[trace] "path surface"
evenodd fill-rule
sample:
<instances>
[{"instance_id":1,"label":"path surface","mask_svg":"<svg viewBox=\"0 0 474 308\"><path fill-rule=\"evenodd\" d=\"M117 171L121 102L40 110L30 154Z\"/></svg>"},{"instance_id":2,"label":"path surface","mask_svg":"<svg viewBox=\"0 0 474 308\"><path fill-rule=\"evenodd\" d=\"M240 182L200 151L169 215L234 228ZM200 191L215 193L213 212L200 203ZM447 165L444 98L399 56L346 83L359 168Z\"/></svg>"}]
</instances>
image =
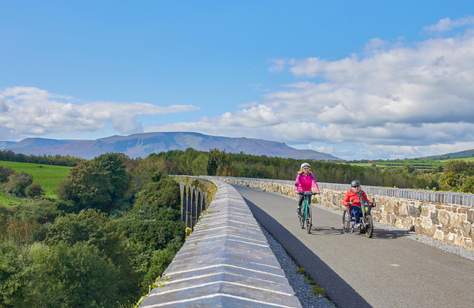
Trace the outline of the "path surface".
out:
<instances>
[{"instance_id":1,"label":"path surface","mask_svg":"<svg viewBox=\"0 0 474 308\"><path fill-rule=\"evenodd\" d=\"M340 230L341 226L341 215L318 207L313 207L313 222L315 229L310 235L300 228L296 216L296 201L276 194L263 192L241 187L236 187L250 206L257 219L285 248L328 293L332 300L341 307L474 307L474 262L406 238L407 232L376 228L373 240L358 234L342 234Z\"/></svg>"}]
</instances>

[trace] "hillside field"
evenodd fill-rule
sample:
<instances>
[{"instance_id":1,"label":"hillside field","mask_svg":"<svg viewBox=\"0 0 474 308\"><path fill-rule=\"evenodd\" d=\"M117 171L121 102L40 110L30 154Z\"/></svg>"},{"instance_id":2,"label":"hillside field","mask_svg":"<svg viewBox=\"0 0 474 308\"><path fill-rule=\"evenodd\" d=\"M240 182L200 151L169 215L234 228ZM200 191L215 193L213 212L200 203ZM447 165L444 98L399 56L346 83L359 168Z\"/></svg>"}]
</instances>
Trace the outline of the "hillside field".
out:
<instances>
[{"instance_id":1,"label":"hillside field","mask_svg":"<svg viewBox=\"0 0 474 308\"><path fill-rule=\"evenodd\" d=\"M411 166L418 170L422 170L433 171L438 168L443 166L446 163L450 161L461 160L472 162L474 162L474 157L467 157L465 158L460 158L440 160L430 159L415 159L393 160L376 160L368 162L365 161L363 162L356 161L352 162L346 162L352 165L368 167L373 166L385 168L388 167L398 167Z\"/></svg>"},{"instance_id":2,"label":"hillside field","mask_svg":"<svg viewBox=\"0 0 474 308\"><path fill-rule=\"evenodd\" d=\"M0 161L0 166L11 168L18 173L23 172L31 175L34 182L39 184L45 190L45 197L56 198L57 189L61 183L69 173L71 168L63 166L45 165L40 164L16 162L4 161ZM3 203L14 204L18 203L23 199L7 196L3 193L0 196L0 202Z\"/></svg>"}]
</instances>

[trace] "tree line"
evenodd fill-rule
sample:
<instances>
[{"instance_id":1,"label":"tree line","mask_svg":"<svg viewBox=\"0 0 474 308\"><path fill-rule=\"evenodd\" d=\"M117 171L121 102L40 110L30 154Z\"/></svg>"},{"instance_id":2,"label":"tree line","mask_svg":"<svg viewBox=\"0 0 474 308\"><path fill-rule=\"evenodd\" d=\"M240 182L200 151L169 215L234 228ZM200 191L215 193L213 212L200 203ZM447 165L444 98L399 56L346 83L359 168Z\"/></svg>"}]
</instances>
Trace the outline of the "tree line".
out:
<instances>
[{"instance_id":1,"label":"tree line","mask_svg":"<svg viewBox=\"0 0 474 308\"><path fill-rule=\"evenodd\" d=\"M72 156L50 155L41 155L43 156L21 154L8 150L0 150L0 160L7 161L21 162L43 164L50 165L73 166L77 165L80 162L84 160L82 159Z\"/></svg>"}]
</instances>

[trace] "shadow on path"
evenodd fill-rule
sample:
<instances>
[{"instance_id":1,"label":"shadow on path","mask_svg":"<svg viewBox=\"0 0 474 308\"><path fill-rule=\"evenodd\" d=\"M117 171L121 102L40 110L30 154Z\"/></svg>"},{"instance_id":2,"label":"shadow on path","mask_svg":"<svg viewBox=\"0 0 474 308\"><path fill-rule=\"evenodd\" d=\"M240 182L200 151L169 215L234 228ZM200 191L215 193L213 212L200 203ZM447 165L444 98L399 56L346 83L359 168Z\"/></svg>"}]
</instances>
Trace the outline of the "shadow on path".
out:
<instances>
[{"instance_id":1,"label":"shadow on path","mask_svg":"<svg viewBox=\"0 0 474 308\"><path fill-rule=\"evenodd\" d=\"M402 237L408 236L412 233L411 232L407 230L391 230L374 228L374 238L381 239L396 239Z\"/></svg>"},{"instance_id":2,"label":"shadow on path","mask_svg":"<svg viewBox=\"0 0 474 308\"><path fill-rule=\"evenodd\" d=\"M318 284L325 289L330 299L339 307L371 307L367 301L363 298L347 283L335 272L315 254L308 248L303 243L276 220L249 200L244 198L258 222L276 239L278 240L285 249L296 261L314 280ZM337 232L337 229L326 228L322 227L321 231L327 230L329 232Z\"/></svg>"}]
</instances>

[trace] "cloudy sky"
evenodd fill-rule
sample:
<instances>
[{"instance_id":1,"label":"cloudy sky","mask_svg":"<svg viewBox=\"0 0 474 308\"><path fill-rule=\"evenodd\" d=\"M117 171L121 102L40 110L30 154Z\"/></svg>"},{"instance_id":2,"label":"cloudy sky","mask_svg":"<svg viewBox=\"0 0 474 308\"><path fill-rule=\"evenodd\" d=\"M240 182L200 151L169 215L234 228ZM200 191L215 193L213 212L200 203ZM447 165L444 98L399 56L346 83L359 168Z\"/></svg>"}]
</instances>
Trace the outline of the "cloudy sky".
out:
<instances>
[{"instance_id":1,"label":"cloudy sky","mask_svg":"<svg viewBox=\"0 0 474 308\"><path fill-rule=\"evenodd\" d=\"M0 140L18 140L26 137L89 138L154 131L194 131L216 135L253 137L282 141L294 146L327 152L346 159L415 157L474 148L474 3L470 1L397 1L387 5L378 1L333 1L323 4L312 1L200 1L199 7L191 6L191 2L141 1L108 2L82 1L75 4L52 2L5 1L0 3Z\"/></svg>"}]
</instances>

